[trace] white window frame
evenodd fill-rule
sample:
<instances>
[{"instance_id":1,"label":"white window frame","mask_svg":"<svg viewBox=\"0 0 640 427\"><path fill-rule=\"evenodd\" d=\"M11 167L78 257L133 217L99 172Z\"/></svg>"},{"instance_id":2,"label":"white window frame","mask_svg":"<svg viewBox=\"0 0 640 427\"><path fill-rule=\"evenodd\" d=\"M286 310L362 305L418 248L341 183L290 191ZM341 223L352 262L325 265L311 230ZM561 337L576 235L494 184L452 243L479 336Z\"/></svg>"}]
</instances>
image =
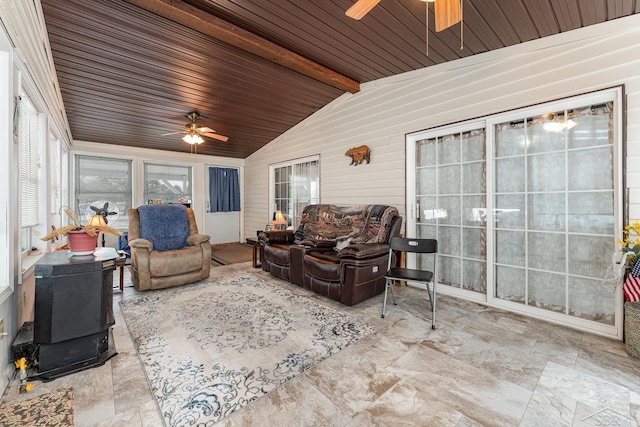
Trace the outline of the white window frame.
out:
<instances>
[{"instance_id":1,"label":"white window frame","mask_svg":"<svg viewBox=\"0 0 640 427\"><path fill-rule=\"evenodd\" d=\"M0 304L4 304L13 292L16 283L14 279L16 270L19 266L19 257L15 251L20 247L15 238L14 227L20 225L20 220L17 215L18 210L15 206L18 194L15 184L19 181L16 176L17 172L12 166L18 158L17 153L13 150L18 150L17 138L12 130L14 107L14 98L17 94L13 92L14 79L11 46L5 32L0 29L0 117L8 118L0 121L0 157L4 160L0 169L0 207L0 241L4 242L0 247ZM22 282L20 276L17 282Z\"/></svg>"}]
</instances>

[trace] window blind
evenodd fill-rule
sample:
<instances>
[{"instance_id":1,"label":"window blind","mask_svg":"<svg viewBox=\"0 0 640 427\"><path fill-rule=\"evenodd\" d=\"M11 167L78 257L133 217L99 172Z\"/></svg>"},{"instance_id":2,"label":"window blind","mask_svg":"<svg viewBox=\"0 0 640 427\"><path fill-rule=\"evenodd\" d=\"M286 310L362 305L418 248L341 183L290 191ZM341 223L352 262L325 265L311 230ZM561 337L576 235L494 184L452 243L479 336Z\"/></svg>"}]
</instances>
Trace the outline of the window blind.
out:
<instances>
[{"instance_id":1,"label":"window blind","mask_svg":"<svg viewBox=\"0 0 640 427\"><path fill-rule=\"evenodd\" d=\"M128 159L119 159L102 157L84 156L75 156L76 164L76 186L75 190L76 204L76 214L80 221L86 221L94 212L90 206L103 207L107 202L109 212L116 212L120 213L108 217L108 225L125 230L128 226L128 211L132 206L132 161Z\"/></svg>"},{"instance_id":2,"label":"window blind","mask_svg":"<svg viewBox=\"0 0 640 427\"><path fill-rule=\"evenodd\" d=\"M192 168L188 166L172 165L145 163L145 200L159 200L163 203L183 203L192 200Z\"/></svg>"},{"instance_id":3,"label":"window blind","mask_svg":"<svg viewBox=\"0 0 640 427\"><path fill-rule=\"evenodd\" d=\"M38 225L38 181L40 156L39 149L39 131L38 114L33 105L26 96L22 95L21 105L20 128L20 139L19 143L20 149L20 190L21 212L21 227L29 227Z\"/></svg>"}]
</instances>

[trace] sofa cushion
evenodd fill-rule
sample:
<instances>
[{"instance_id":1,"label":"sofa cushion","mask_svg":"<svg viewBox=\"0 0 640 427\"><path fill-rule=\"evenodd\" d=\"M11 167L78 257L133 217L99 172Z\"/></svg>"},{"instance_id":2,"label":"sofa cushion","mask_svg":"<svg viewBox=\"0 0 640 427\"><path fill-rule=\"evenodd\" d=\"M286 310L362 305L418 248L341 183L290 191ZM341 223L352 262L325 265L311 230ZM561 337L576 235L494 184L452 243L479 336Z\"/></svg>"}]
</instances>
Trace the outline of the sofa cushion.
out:
<instances>
[{"instance_id":1,"label":"sofa cushion","mask_svg":"<svg viewBox=\"0 0 640 427\"><path fill-rule=\"evenodd\" d=\"M187 239L189 235L189 228L185 206L180 204L158 204L156 205L143 205L138 208L140 219L140 237L152 242L155 250L164 251L181 248L187 245Z\"/></svg>"},{"instance_id":2,"label":"sofa cushion","mask_svg":"<svg viewBox=\"0 0 640 427\"><path fill-rule=\"evenodd\" d=\"M314 277L327 281L340 282L340 260L335 252L311 251L304 256L304 273Z\"/></svg>"},{"instance_id":3,"label":"sofa cushion","mask_svg":"<svg viewBox=\"0 0 640 427\"><path fill-rule=\"evenodd\" d=\"M174 276L187 273L194 271L201 270L203 263L203 252L201 247L197 246L187 246L171 252L163 251L152 251L149 256L149 269L152 277L157 277Z\"/></svg>"}]
</instances>

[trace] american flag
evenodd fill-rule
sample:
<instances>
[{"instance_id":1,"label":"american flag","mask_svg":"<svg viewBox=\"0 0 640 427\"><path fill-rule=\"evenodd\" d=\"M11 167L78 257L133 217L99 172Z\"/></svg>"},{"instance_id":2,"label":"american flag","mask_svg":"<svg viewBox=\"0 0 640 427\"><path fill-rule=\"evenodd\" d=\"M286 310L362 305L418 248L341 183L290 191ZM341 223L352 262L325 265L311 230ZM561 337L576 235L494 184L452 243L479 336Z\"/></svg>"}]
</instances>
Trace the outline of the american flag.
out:
<instances>
[{"instance_id":1,"label":"american flag","mask_svg":"<svg viewBox=\"0 0 640 427\"><path fill-rule=\"evenodd\" d=\"M636 261L636 262L633 268L627 278L623 286L623 291L627 301L631 302L635 302L640 301L640 259Z\"/></svg>"}]
</instances>

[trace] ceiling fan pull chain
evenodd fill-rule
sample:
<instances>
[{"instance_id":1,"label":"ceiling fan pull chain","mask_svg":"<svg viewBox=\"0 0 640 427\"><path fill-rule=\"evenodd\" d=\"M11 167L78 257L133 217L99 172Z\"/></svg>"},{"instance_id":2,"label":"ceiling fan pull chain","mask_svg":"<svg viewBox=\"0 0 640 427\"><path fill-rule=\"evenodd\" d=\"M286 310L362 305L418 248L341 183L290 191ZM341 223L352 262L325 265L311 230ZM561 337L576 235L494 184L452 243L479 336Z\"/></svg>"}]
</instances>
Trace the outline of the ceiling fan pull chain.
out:
<instances>
[{"instance_id":1,"label":"ceiling fan pull chain","mask_svg":"<svg viewBox=\"0 0 640 427\"><path fill-rule=\"evenodd\" d=\"M460 46L460 50L463 50L464 43L463 40L463 29L464 25L463 16L463 8L464 0L460 0L460 38L461 42Z\"/></svg>"},{"instance_id":2,"label":"ceiling fan pull chain","mask_svg":"<svg viewBox=\"0 0 640 427\"><path fill-rule=\"evenodd\" d=\"M429 3L425 1L426 19L426 56L429 56L429 42L428 44L429 38Z\"/></svg>"}]
</instances>

